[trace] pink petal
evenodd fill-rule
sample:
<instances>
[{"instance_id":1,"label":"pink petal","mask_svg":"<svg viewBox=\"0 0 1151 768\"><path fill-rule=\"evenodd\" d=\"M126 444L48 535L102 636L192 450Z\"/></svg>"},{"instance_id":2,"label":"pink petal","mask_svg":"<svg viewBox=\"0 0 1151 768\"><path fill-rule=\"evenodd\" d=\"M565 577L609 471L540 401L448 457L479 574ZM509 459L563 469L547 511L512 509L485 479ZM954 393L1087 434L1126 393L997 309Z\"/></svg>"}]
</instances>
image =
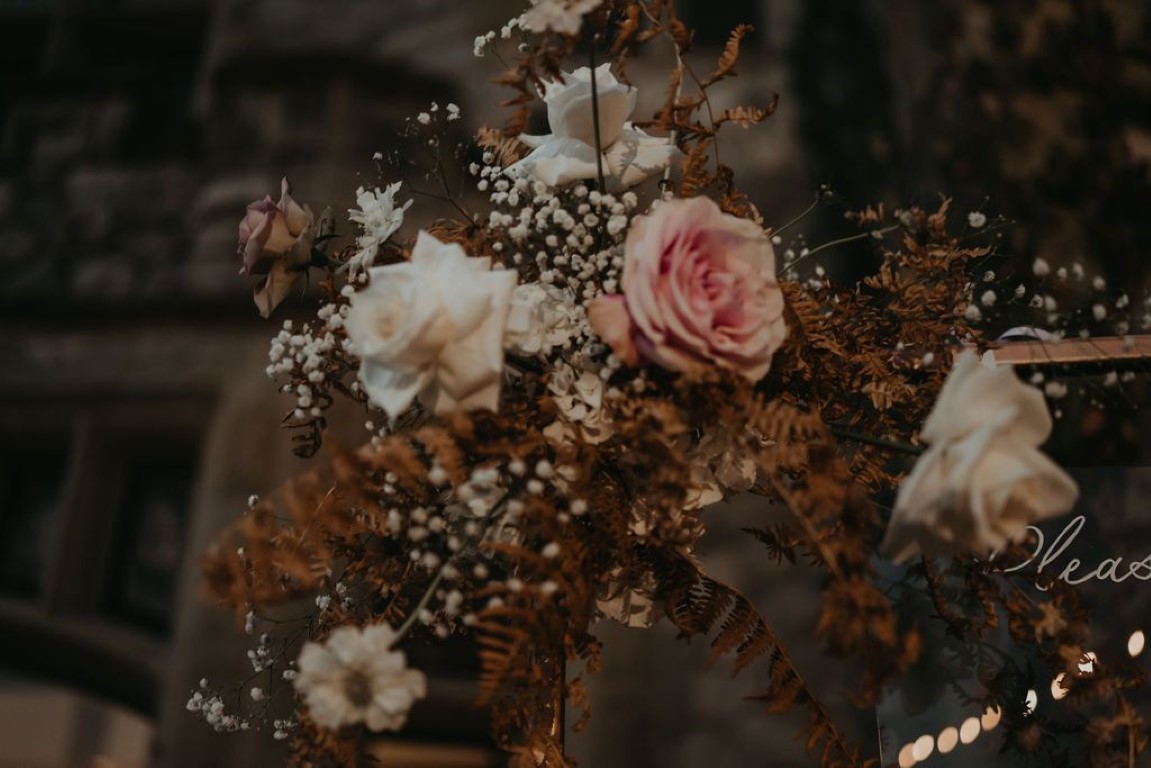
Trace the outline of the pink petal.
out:
<instances>
[{"instance_id":1,"label":"pink petal","mask_svg":"<svg viewBox=\"0 0 1151 768\"><path fill-rule=\"evenodd\" d=\"M620 295L614 295L597 298L588 306L588 320L593 330L613 351L620 360L629 365L638 365L640 361L637 349L632 339L633 324L627 308L626 300Z\"/></svg>"}]
</instances>

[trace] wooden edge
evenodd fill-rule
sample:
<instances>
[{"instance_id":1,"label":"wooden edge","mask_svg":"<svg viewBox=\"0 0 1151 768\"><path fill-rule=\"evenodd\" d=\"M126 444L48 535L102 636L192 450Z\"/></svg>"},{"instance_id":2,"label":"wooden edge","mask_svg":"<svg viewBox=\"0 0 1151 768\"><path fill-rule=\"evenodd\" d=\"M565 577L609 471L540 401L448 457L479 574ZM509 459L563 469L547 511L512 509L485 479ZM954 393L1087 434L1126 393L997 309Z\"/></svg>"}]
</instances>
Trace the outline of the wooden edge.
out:
<instances>
[{"instance_id":1,"label":"wooden edge","mask_svg":"<svg viewBox=\"0 0 1151 768\"><path fill-rule=\"evenodd\" d=\"M987 353L995 363L1007 365L1047 365L1051 364L1072 365L1078 364L1151 362L1151 335L1120 337L1102 337L1086 339L1067 339L1056 342L1034 341L1003 341Z\"/></svg>"}]
</instances>

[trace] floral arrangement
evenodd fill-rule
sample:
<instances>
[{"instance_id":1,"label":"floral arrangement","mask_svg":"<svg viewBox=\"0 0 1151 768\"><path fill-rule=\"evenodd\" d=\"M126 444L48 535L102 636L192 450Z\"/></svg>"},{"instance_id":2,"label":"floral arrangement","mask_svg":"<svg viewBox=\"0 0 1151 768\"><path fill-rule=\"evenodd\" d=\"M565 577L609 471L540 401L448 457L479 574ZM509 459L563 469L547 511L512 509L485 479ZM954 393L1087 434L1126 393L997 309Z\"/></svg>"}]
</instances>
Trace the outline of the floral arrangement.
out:
<instances>
[{"instance_id":1,"label":"floral arrangement","mask_svg":"<svg viewBox=\"0 0 1151 768\"><path fill-rule=\"evenodd\" d=\"M239 228L243 273L262 276L254 300L266 317L312 272L325 297L313 321L285 325L272 342L268 374L296 401L285 421L304 457L326 451L325 468L302 474L267 501L256 498L206 557L206 584L255 638L252 676L230 696L205 681L188 704L221 731L271 725L276 739L290 740L293 765L358 765L365 733L399 730L428 687L423 671L408 668L404 648L464 634L479 648L481 704L490 709L495 741L521 766L564 766L564 704L588 717L585 676L598 668L600 620L643 626L670 621L684 638L710 636L713 662L728 656L737 670L766 664L770 683L753 698L773 713L804 709L802 738L825 767L875 764L838 727L770 624L740 591L706 573L693 554L715 502L748 492L789 511L791 523L749 531L777 563L808 563L825 575L817 640L858 672L853 700L870 706L920 659L923 629L897 609L904 595L919 595L967 648L973 710L999 712L1010 748L1030 755L1054 749L1051 734L1078 736L1070 751L1095 765L1126 764L1146 747L1145 723L1126 697L1142 676L1118 661L1081 672L1091 637L1085 607L1067 583L1003 564L1022 558L1029 525L1071 510L1079 492L1070 477L1040 450L1054 426L1043 391L996 363L984 324L1012 320L1065 336L1072 320L1058 312L1045 261L1026 275L995 276L994 230L1005 223L972 211L953 232L947 200L935 210L870 208L846 214L882 257L878 270L855 285L837 285L813 257L840 242L810 248L784 239L800 219L773 225L739 189L719 150L721 134L766 120L776 107L713 104L711 86L735 75L745 26L735 29L716 66L704 76L691 61L692 35L667 0L535 0L522 16L476 40L475 53L500 59L513 111L503 129L481 129L456 166L442 159L444 126L462 119L458 106L433 106L410 121L408 133L431 158L427 175L440 189L405 188L451 213L405 241L404 165L376 156L386 187L360 190L349 218L361 235L337 252L334 219L296 202L285 180L280 200L253 202ZM1028 671L987 639L1000 625L1068 688L1066 721L1038 721L1018 693ZM671 61L668 89L651 119L635 118L642 94L625 78L627 60L648 44ZM328 410L341 400L364 411L370 436L355 451L324 440ZM446 178L455 170L470 174L485 210L470 210L476 195L455 195ZM1132 302L1122 295L1094 314L1129 326ZM897 583L884 585L876 568L883 556L909 565ZM294 693L295 709L271 719L276 686ZM546 109L549 135L523 132L540 100ZM279 607L303 602L315 608L290 622ZM809 209L835 201L825 187Z\"/></svg>"}]
</instances>

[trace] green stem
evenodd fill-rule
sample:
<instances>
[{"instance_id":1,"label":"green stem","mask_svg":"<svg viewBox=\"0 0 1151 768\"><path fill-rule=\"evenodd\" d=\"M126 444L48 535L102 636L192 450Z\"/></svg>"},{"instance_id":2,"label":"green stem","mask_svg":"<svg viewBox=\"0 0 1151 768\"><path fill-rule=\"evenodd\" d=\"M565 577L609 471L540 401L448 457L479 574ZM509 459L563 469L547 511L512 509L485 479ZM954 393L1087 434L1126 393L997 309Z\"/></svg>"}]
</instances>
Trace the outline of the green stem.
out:
<instances>
[{"instance_id":1,"label":"green stem","mask_svg":"<svg viewBox=\"0 0 1151 768\"><path fill-rule=\"evenodd\" d=\"M596 70L596 57L595 53L596 37L593 32L589 35L588 46L588 53L590 73L592 105L592 113L594 125L594 137L596 158L598 191L602 193L605 189L605 181L603 169L602 141L600 130L600 110L598 96L598 86Z\"/></svg>"},{"instance_id":2,"label":"green stem","mask_svg":"<svg viewBox=\"0 0 1151 768\"><path fill-rule=\"evenodd\" d=\"M418 603L404 622L397 630L393 645L398 644L400 641L414 625L421 611L427 606L439 585L445 577L446 570L448 565L453 563L453 559L449 559L445 564L437 573Z\"/></svg>"},{"instance_id":3,"label":"green stem","mask_svg":"<svg viewBox=\"0 0 1151 768\"><path fill-rule=\"evenodd\" d=\"M926 449L906 443L879 438L838 427L831 427L830 432L837 437L852 442L876 446L900 453L917 456L922 454Z\"/></svg>"},{"instance_id":4,"label":"green stem","mask_svg":"<svg viewBox=\"0 0 1151 768\"><path fill-rule=\"evenodd\" d=\"M807 208L795 217L780 227L772 230L771 234L774 236L781 234L804 219L813 211L817 208L822 200L822 194L817 193L816 198Z\"/></svg>"},{"instance_id":5,"label":"green stem","mask_svg":"<svg viewBox=\"0 0 1151 768\"><path fill-rule=\"evenodd\" d=\"M793 269L803 262L821 251L834 247L845 244L868 238L877 238L887 234L900 228L900 225L893 225L888 227L834 240L823 244L809 251L793 262L784 266L777 274L777 276L788 270Z\"/></svg>"},{"instance_id":6,"label":"green stem","mask_svg":"<svg viewBox=\"0 0 1151 768\"><path fill-rule=\"evenodd\" d=\"M397 630L393 645L397 645L412 628L417 620L420 612L425 609L443 580L449 568L454 566L465 549L461 548L459 552L446 560L439 570L410 614ZM477 541L482 540L499 516L498 514L506 504L511 495L509 490L496 503L488 514L483 528L480 532Z\"/></svg>"}]
</instances>

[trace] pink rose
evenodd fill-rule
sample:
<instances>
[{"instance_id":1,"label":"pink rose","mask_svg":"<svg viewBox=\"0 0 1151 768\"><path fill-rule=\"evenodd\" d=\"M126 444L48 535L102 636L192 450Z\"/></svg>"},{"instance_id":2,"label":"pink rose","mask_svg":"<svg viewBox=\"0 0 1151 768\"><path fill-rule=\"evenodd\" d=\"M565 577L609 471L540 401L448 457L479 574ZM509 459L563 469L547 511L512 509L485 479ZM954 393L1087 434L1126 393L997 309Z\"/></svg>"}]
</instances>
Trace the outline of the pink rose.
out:
<instances>
[{"instance_id":1,"label":"pink rose","mask_svg":"<svg viewBox=\"0 0 1151 768\"><path fill-rule=\"evenodd\" d=\"M307 268L311 261L316 225L314 214L308 206L301 206L292 199L287 178L282 180L282 194L278 204L269 196L248 205L246 214L239 226L238 252L242 258L241 274L266 275L255 290L254 298L262 316L267 317L286 295L295 281Z\"/></svg>"},{"instance_id":2,"label":"pink rose","mask_svg":"<svg viewBox=\"0 0 1151 768\"><path fill-rule=\"evenodd\" d=\"M768 373L773 353L780 347L788 332L783 319L784 300L775 276L774 253L769 240L757 224L723 213L714 201L701 197L663 202L652 214L635 219L627 236L621 294L597 298L589 307L589 324L622 361L632 366L648 362L684 373L714 365L736 371L755 383Z\"/></svg>"}]
</instances>

